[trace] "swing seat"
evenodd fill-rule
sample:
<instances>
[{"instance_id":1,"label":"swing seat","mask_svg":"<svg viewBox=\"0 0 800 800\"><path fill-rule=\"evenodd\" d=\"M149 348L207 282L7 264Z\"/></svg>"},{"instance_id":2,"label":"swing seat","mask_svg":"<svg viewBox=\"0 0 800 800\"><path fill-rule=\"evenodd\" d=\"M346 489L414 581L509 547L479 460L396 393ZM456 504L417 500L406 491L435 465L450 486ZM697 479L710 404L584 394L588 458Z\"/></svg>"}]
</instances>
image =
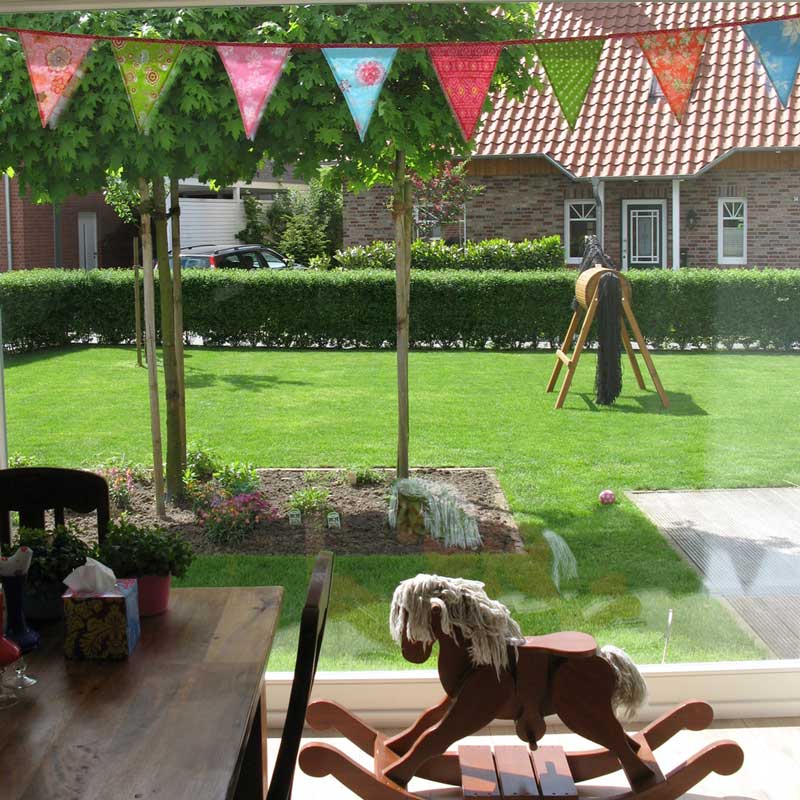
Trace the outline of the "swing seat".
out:
<instances>
[{"instance_id":1,"label":"swing seat","mask_svg":"<svg viewBox=\"0 0 800 800\"><path fill-rule=\"evenodd\" d=\"M616 771L621 767L618 758L605 748L570 753L559 747L543 746L533 750L524 745L490 747L486 746L465 745L429 759L417 772L417 777L456 787L453 796L463 798L512 798L522 800L557 797L566 800L592 797L590 787L580 787L581 783ZM333 776L363 800L420 800L425 796L410 791L387 775L398 756L386 747L387 737L335 703L319 700L309 707L307 721L314 730L335 729L373 759L371 770L366 768L336 748L325 743L312 743L305 746L299 755L299 766L306 774L317 777ZM639 748L639 756L649 763L653 776L645 784L610 794L607 789L595 797L605 800L676 800L712 772L724 775L734 774L743 764L743 752L734 741L720 741L706 747L664 776L651 753L681 730L703 730L712 722L714 712L706 702L689 701L676 707L632 737Z\"/></svg>"}]
</instances>

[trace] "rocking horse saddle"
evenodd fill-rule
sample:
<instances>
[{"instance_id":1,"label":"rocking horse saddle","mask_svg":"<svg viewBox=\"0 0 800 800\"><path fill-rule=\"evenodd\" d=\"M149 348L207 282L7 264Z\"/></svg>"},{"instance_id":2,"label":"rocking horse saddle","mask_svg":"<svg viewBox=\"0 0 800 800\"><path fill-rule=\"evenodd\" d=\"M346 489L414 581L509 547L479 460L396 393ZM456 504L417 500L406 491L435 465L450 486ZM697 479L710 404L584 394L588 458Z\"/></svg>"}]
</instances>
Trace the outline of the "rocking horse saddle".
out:
<instances>
[{"instance_id":1,"label":"rocking horse saddle","mask_svg":"<svg viewBox=\"0 0 800 800\"><path fill-rule=\"evenodd\" d=\"M561 632L525 638L525 644L518 646L518 650L533 651L549 655L568 657L572 658L589 657L597 654L597 644L593 637L583 632Z\"/></svg>"}]
</instances>

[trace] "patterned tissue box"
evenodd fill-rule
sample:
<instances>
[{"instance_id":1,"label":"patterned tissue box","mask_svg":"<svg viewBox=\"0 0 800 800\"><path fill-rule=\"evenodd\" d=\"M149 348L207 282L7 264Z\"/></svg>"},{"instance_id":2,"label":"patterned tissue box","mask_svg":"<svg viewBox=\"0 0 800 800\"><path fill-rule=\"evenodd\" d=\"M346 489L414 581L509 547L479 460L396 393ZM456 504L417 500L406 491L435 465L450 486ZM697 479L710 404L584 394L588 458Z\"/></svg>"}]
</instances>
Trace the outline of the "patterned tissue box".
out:
<instances>
[{"instance_id":1,"label":"patterned tissue box","mask_svg":"<svg viewBox=\"0 0 800 800\"><path fill-rule=\"evenodd\" d=\"M111 660L123 660L129 657L137 645L140 635L137 580L133 579L118 580L116 591L105 593L79 592L69 589L63 594L65 617L65 630L64 653L68 659Z\"/></svg>"}]
</instances>

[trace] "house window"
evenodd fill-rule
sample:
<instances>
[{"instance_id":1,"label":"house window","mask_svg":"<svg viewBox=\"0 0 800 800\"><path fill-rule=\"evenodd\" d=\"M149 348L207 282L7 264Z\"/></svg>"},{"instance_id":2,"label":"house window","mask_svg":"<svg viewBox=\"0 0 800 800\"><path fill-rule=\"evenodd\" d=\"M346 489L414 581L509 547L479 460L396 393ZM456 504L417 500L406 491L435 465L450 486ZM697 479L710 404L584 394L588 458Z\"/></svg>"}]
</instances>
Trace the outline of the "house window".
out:
<instances>
[{"instance_id":1,"label":"house window","mask_svg":"<svg viewBox=\"0 0 800 800\"><path fill-rule=\"evenodd\" d=\"M747 264L746 245L747 233L746 200L742 198L725 198L718 199L718 264Z\"/></svg>"},{"instance_id":2,"label":"house window","mask_svg":"<svg viewBox=\"0 0 800 800\"><path fill-rule=\"evenodd\" d=\"M652 102L660 98L664 98L665 96L662 88L655 74L651 74L651 80L648 100Z\"/></svg>"},{"instance_id":3,"label":"house window","mask_svg":"<svg viewBox=\"0 0 800 800\"><path fill-rule=\"evenodd\" d=\"M595 202L591 200L567 200L565 204L565 223L564 246L567 263L578 264L582 259L585 247L585 236L597 234L597 215Z\"/></svg>"}]
</instances>

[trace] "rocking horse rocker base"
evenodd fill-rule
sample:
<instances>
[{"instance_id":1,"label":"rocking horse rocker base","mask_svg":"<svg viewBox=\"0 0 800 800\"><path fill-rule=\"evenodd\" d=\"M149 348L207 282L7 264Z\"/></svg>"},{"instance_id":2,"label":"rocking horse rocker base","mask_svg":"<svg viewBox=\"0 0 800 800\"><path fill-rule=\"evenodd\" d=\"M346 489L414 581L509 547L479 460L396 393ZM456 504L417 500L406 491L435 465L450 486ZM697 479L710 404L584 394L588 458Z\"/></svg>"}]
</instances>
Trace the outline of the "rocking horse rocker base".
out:
<instances>
[{"instance_id":1,"label":"rocking horse rocker base","mask_svg":"<svg viewBox=\"0 0 800 800\"><path fill-rule=\"evenodd\" d=\"M455 752L447 752L429 759L415 773L417 777L447 785L461 787L464 798L513 798L517 800L556 797L566 800L592 797L590 787L580 787L581 783L620 770L620 758L607 748L573 752L545 745L531 750L526 745L496 747L493 752L488 746L462 746ZM333 776L363 800L417 800L421 797L390 777L391 768L401 757L387 746L389 739L337 704L325 700L310 704L306 721L315 730L336 730L374 760L370 771L334 747L324 743L311 743L300 752L299 765L305 773L316 777ZM638 755L651 766L652 776L637 786L612 795L602 794L603 800L676 800L712 772L728 776L739 770L743 762L743 752L736 742L724 740L705 747L664 776L651 753L682 730L704 730L713 721L713 711L706 702L688 701L678 706L631 737L638 747ZM432 724L440 705L430 708L420 719Z\"/></svg>"}]
</instances>

